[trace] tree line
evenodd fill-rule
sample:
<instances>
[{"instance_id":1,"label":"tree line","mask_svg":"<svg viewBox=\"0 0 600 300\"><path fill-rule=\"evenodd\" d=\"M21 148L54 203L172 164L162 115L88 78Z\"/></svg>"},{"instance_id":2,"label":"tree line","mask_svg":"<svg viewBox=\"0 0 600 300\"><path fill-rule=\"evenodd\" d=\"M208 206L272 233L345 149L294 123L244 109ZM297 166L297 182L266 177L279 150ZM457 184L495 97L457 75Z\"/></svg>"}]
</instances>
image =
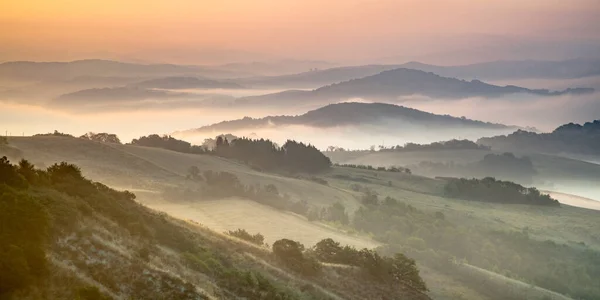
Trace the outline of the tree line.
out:
<instances>
[{"instance_id":1,"label":"tree line","mask_svg":"<svg viewBox=\"0 0 600 300\"><path fill-rule=\"evenodd\" d=\"M483 145L478 144L472 141L464 139L462 140L453 139L453 140L438 142L434 142L429 144L425 144L407 143L403 146L398 145L389 147L380 147L380 151L384 151L391 152L395 151L399 152L422 151L454 150L483 150L487 151L491 150L491 147Z\"/></svg>"},{"instance_id":2,"label":"tree line","mask_svg":"<svg viewBox=\"0 0 600 300\"><path fill-rule=\"evenodd\" d=\"M337 163L333 166L342 167L353 168L367 170L390 172L401 173L412 174L412 172L409 168L398 166L382 167L384 166L376 167L375 167L371 165L349 164L339 164Z\"/></svg>"},{"instance_id":3,"label":"tree line","mask_svg":"<svg viewBox=\"0 0 600 300\"><path fill-rule=\"evenodd\" d=\"M482 179L455 179L449 178L444 188L444 193L446 197L457 198L473 201L513 204L525 204L555 206L560 206L558 200L551 198L549 195L540 193L536 188L527 188L521 185L508 181L501 181L491 177L487 177Z\"/></svg>"},{"instance_id":4,"label":"tree line","mask_svg":"<svg viewBox=\"0 0 600 300\"><path fill-rule=\"evenodd\" d=\"M222 157L235 159L243 162L254 168L261 170L297 172L315 173L329 169L331 165L330 159L312 145L292 140L287 140L285 144L280 147L273 142L267 139L257 139L239 138L230 142L218 136L216 143L216 148L213 150L214 154Z\"/></svg>"}]
</instances>

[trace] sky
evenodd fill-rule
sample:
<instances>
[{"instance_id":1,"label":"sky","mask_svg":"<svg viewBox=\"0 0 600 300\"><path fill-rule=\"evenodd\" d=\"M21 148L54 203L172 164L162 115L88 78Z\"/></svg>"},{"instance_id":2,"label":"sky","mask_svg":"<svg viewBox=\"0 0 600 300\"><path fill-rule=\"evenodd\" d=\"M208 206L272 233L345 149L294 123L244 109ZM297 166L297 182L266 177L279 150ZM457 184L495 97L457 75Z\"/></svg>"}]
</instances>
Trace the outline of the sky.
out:
<instances>
[{"instance_id":1,"label":"sky","mask_svg":"<svg viewBox=\"0 0 600 300\"><path fill-rule=\"evenodd\" d=\"M287 0L130 0L126 1L106 0L3 0L0 7L0 61L23 60L43 61L100 58L174 63L215 64L235 61L293 59L336 61L340 63L418 60L441 64L464 63L494 59L532 58L562 59L571 56L590 56L600 47L600 0L491 0L479 1L457 0Z\"/></svg>"}]
</instances>

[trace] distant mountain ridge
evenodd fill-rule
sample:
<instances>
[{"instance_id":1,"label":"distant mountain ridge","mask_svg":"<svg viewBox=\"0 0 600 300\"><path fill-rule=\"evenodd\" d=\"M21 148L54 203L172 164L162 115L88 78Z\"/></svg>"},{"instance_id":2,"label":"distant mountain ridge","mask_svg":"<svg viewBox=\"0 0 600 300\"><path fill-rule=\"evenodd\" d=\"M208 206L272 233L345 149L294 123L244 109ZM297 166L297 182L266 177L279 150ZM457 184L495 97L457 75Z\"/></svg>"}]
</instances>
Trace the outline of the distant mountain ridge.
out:
<instances>
[{"instance_id":1,"label":"distant mountain ridge","mask_svg":"<svg viewBox=\"0 0 600 300\"><path fill-rule=\"evenodd\" d=\"M381 72L401 68L411 69L434 73L441 76L472 80L472 79L487 80L520 79L532 78L545 79L569 79L593 76L600 76L600 59L595 60L589 59L574 59L561 61L538 61L534 60L516 61L495 61L465 65L447 66L433 65L414 61L402 64L377 64L339 67L287 75L244 78L238 79L238 82L252 86L263 87L284 86L292 88L312 88L327 85L374 75Z\"/></svg>"},{"instance_id":2,"label":"distant mountain ridge","mask_svg":"<svg viewBox=\"0 0 600 300\"><path fill-rule=\"evenodd\" d=\"M210 67L166 64L146 64L128 63L116 61L96 59L88 59L65 62L40 62L24 61L6 62L0 64L0 78L7 78L23 80L52 80L61 79L65 80L83 76L126 77L154 77L177 76L205 76L222 78L236 76L237 73Z\"/></svg>"},{"instance_id":3,"label":"distant mountain ridge","mask_svg":"<svg viewBox=\"0 0 600 300\"><path fill-rule=\"evenodd\" d=\"M600 155L600 120L596 120L591 122L587 122L583 125L571 123L560 126L551 133L543 133L539 134L531 132L519 130L509 135L478 139L477 143L491 147L497 150L506 150L511 151L516 150L555 154L560 153L591 155Z\"/></svg>"},{"instance_id":4,"label":"distant mountain ridge","mask_svg":"<svg viewBox=\"0 0 600 300\"><path fill-rule=\"evenodd\" d=\"M435 73L442 76L453 77L467 79L476 79L487 80L536 78L543 79L570 79L587 77L592 76L600 76L600 59L569 59L571 60L555 61L528 60L516 61L495 61L465 65L451 66L439 66L426 64L418 62L410 62L402 65L402 67L420 70Z\"/></svg>"},{"instance_id":5,"label":"distant mountain ridge","mask_svg":"<svg viewBox=\"0 0 600 300\"><path fill-rule=\"evenodd\" d=\"M500 124L489 123L444 115L438 115L401 106L381 103L355 103L349 102L329 105L298 116L270 116L258 119L247 117L236 120L222 122L211 125L185 131L197 133L228 132L243 129L255 129L278 126L300 125L321 128L327 128L340 126L365 125L373 125L390 120L394 120L434 128L446 126L468 127L486 129L504 129L517 128Z\"/></svg>"},{"instance_id":6,"label":"distant mountain ridge","mask_svg":"<svg viewBox=\"0 0 600 300\"><path fill-rule=\"evenodd\" d=\"M499 86L488 84L478 80L467 81L454 78L443 77L430 72L403 68L399 68L381 72L374 75L321 87L310 91L304 91L294 90L271 94L241 98L236 101L237 104L293 105L297 103L317 102L321 101L336 102L354 98L362 98L376 101L383 100L396 100L400 97L414 95L420 95L435 98L457 99L471 97L498 97L506 95L521 93L542 96L553 96L567 94L575 94L592 93L594 89L580 88L568 89L561 91L552 91L541 89L530 89L514 86Z\"/></svg>"},{"instance_id":7,"label":"distant mountain ridge","mask_svg":"<svg viewBox=\"0 0 600 300\"><path fill-rule=\"evenodd\" d=\"M201 78L189 76L170 76L172 77L167 77L152 79L133 84L131 86L146 88L175 89L211 89L215 88L230 89L240 89L244 87L236 83L219 81L205 78Z\"/></svg>"}]
</instances>

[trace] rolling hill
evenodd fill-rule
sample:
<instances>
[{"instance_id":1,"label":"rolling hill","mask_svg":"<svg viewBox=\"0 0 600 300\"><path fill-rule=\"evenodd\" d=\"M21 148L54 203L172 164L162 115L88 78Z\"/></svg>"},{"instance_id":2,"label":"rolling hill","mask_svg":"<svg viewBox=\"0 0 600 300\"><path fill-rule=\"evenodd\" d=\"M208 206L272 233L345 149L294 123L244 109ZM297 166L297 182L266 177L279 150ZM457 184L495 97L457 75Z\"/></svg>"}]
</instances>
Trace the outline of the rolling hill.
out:
<instances>
[{"instance_id":1,"label":"rolling hill","mask_svg":"<svg viewBox=\"0 0 600 300\"><path fill-rule=\"evenodd\" d=\"M348 126L366 126L371 129L390 130L398 134L409 129L414 130L429 128L443 131L453 128L488 130L492 132L508 132L517 128L500 124L489 123L444 115L437 115L397 105L378 103L339 103L325 106L298 116L272 116L256 119L247 117L242 119L228 121L175 133L183 135L197 133L220 133L267 128L281 128L287 126L307 126L315 128L328 128Z\"/></svg>"},{"instance_id":2,"label":"rolling hill","mask_svg":"<svg viewBox=\"0 0 600 300\"><path fill-rule=\"evenodd\" d=\"M403 96L419 95L433 98L454 99L473 97L481 97L490 98L516 94L528 94L538 96L554 96L568 94L577 94L590 93L595 90L588 88L576 88L559 91L553 91L538 89L534 90L516 86L499 86L488 84L478 80L467 81L454 78L444 77L428 72L403 68L384 71L378 74L321 87L310 91L294 90L258 96L253 96L241 98L235 101L239 105L291 106L309 103L329 103L343 101L355 98L360 98L375 101L396 101Z\"/></svg>"},{"instance_id":3,"label":"rolling hill","mask_svg":"<svg viewBox=\"0 0 600 300\"><path fill-rule=\"evenodd\" d=\"M183 77L168 77L152 79L133 84L132 86L144 88L171 89L237 89L244 88L240 85L232 82L224 82L205 78L191 77Z\"/></svg>"},{"instance_id":4,"label":"rolling hill","mask_svg":"<svg viewBox=\"0 0 600 300\"><path fill-rule=\"evenodd\" d=\"M410 62L402 64L391 64L346 66L287 75L240 78L235 80L253 87L314 88L369 76L375 75L381 72L401 68L418 70L434 73L441 76L469 80L477 79L484 80L531 79L565 79L580 78L600 75L600 61L585 59L574 59L562 61L537 61L533 60L523 61L496 61L466 65L446 66L440 66L416 62Z\"/></svg>"},{"instance_id":5,"label":"rolling hill","mask_svg":"<svg viewBox=\"0 0 600 300\"><path fill-rule=\"evenodd\" d=\"M344 244L373 248L385 241L382 251L400 251L416 259L434 299L452 299L460 293L470 299L506 299L527 293L530 299L566 299L553 292L568 293L565 288L553 286L544 281L532 281L537 274L544 274L547 261L555 252L579 265L594 266L588 257L599 249L597 212L566 206L558 208L471 202L443 197L444 181L402 173L336 167L318 176L321 180L289 177L279 174L259 172L239 163L210 155L185 154L161 149L127 145L107 144L74 138L50 136L9 137L9 145L19 151L17 155L29 158L37 167L45 167L55 162L66 161L79 164L85 177L104 181L113 188L134 190L140 203L179 218L196 222L219 231L244 227L263 234L269 243L285 235L300 240L308 247L322 236L330 236ZM232 172L245 184L274 184L279 191L295 199L304 199L312 206L325 207L340 201L354 218L364 216L367 208L360 200L364 190L370 190L380 195L382 203L395 203L388 196L404 204L403 213L389 217L374 215L375 220L398 222L394 227L383 226L384 232L370 230L375 241L338 224L325 224L285 211L277 210L244 198L214 199L198 193L193 201L161 197L161 191L175 188L184 191L194 183L185 177L191 165L203 170ZM335 299L366 299L365 291L346 290L333 282L326 284L292 276L263 250L245 246L201 227L192 226L187 233L200 239L205 251L216 251L231 259L231 267L258 271L292 288L308 283ZM70 244L90 257L97 258L86 246L87 235L93 237L95 247L110 255L109 265L116 276L122 276L121 266L137 265L136 260L127 260L140 251L140 238L133 239L122 229L101 216L98 220L85 218L86 229ZM158 231L160 240L152 242L160 249L150 254L151 267L182 275L181 279L196 285L200 293L223 299L221 281L215 280L220 273L212 263L207 269L185 269L202 264L190 264L179 258L185 251L165 237L164 231ZM126 296L131 290L123 290L87 271L88 267L77 260L76 272L93 278L92 284L100 283L101 291ZM492 268L488 260L493 258L506 269L526 277L527 284L508 278L503 271L491 272ZM575 285L571 282L567 287L585 299L593 299L595 289L586 294L585 283ZM68 270L74 268L66 263L74 258L60 254L56 262ZM445 251L450 251L459 258L468 257L469 264L454 263ZM516 266L505 261L516 254L524 259ZM461 237L466 236L461 228L469 228L469 246L465 248ZM162 217L160 224L184 224L171 218ZM147 218L143 217L128 223L132 229ZM113 203L102 201L90 201L95 212L97 205ZM479 271L467 274L461 270L475 266ZM512 236L525 228L529 237ZM152 232L159 229L155 223L148 223ZM72 203L72 198L61 198L64 203ZM138 214L139 210L129 208L128 213ZM398 298L416 299L406 294ZM233 252L246 254L230 257ZM207 256L200 256L201 261L206 261ZM496 254L490 255L493 246ZM157 274L154 268L147 271ZM130 272L131 278L139 278Z\"/></svg>"},{"instance_id":6,"label":"rolling hill","mask_svg":"<svg viewBox=\"0 0 600 300\"><path fill-rule=\"evenodd\" d=\"M68 62L40 62L22 61L8 62L0 64L0 78L6 79L19 80L41 81L63 79L70 79L83 76L102 76L111 77L115 76L124 77L151 77L180 76L185 75L190 76L229 77L235 77L236 73L203 66L193 66L166 64L146 64L128 63L115 61L95 59L87 59Z\"/></svg>"},{"instance_id":7,"label":"rolling hill","mask_svg":"<svg viewBox=\"0 0 600 300\"><path fill-rule=\"evenodd\" d=\"M439 66L415 62L410 62L402 65L402 67L430 72L443 76L467 79L496 80L505 79L524 79L528 78L549 79L569 79L596 76L600 76L600 60L588 59L569 59L571 60L557 61L525 60L523 61L497 61L455 66Z\"/></svg>"},{"instance_id":8,"label":"rolling hill","mask_svg":"<svg viewBox=\"0 0 600 300\"><path fill-rule=\"evenodd\" d=\"M517 150L544 153L570 155L588 155L596 157L600 156L600 120L596 120L591 122L587 122L583 125L571 123L560 126L550 133L536 133L520 130L505 136L499 136L486 138L482 138L477 141L480 144L490 146L495 149L509 151Z\"/></svg>"}]
</instances>

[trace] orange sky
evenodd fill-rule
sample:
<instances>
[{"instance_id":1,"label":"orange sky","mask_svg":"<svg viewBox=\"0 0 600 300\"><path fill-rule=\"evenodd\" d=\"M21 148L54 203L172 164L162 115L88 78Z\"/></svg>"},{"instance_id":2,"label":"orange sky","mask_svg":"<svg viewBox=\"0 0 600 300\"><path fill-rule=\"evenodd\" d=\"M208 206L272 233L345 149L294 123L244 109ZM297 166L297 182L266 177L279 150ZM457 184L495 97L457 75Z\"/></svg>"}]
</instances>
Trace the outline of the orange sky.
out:
<instances>
[{"instance_id":1,"label":"orange sky","mask_svg":"<svg viewBox=\"0 0 600 300\"><path fill-rule=\"evenodd\" d=\"M216 51L224 49L260 54L265 57L340 60L351 60L419 53L434 53L442 47L460 49L473 42L471 36L521 36L545 39L574 39L599 41L600 35L600 0L471 0L327 0L301 0L297 1L273 0L130 0L3 0L0 7L0 61L21 59L42 60L62 60L94 56L117 56L168 61L172 59L171 51ZM201 57L189 63L206 63ZM190 59L185 54L181 60Z\"/></svg>"}]
</instances>

